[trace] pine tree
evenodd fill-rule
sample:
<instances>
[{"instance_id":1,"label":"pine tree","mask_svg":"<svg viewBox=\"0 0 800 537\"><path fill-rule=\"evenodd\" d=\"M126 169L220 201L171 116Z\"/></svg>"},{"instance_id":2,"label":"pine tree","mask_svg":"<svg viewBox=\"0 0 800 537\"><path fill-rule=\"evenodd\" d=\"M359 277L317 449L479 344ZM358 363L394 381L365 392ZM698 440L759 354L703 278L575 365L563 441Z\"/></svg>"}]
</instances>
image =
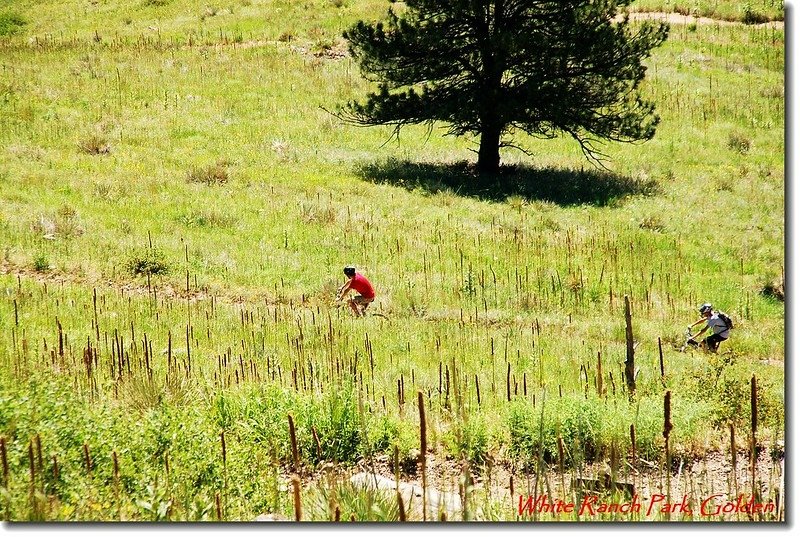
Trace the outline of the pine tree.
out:
<instances>
[{"instance_id":1,"label":"pine tree","mask_svg":"<svg viewBox=\"0 0 800 537\"><path fill-rule=\"evenodd\" d=\"M513 133L522 131L536 137L553 138L565 132L576 140L589 160L599 161L604 156L594 144L604 140L631 142L652 139L659 120L653 103L642 98L638 88L647 71L642 61L667 38L668 28L664 23L631 24L626 14L617 14L633 0L407 0L402 6L389 8L388 21L374 23L358 22L344 33L350 52L364 76L378 86L364 101L351 101L344 106L340 114L357 125L394 125L396 134L404 125L446 123L448 135L479 135L478 169L482 174L499 171L501 146L513 146Z\"/></svg>"}]
</instances>

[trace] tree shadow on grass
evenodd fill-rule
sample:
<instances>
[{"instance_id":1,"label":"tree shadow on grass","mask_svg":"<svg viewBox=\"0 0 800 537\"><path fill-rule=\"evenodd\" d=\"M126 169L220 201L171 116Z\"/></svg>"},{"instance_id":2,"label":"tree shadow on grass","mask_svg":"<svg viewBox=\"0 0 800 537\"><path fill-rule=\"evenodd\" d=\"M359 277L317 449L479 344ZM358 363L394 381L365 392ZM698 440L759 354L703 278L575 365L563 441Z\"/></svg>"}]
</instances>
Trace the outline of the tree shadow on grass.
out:
<instances>
[{"instance_id":1,"label":"tree shadow on grass","mask_svg":"<svg viewBox=\"0 0 800 537\"><path fill-rule=\"evenodd\" d=\"M420 189L429 193L434 193L450 191L462 196L491 201L504 201L510 196L518 196L528 201L545 201L564 206L586 204L598 206L605 206L631 195L652 195L660 192L656 180L641 180L598 169L579 170L555 168L535 168L527 166L503 166L497 175L480 175L472 163L464 162L445 164L421 163L391 159L380 162L362 164L356 170L357 175L370 182L398 186L411 190Z\"/></svg>"}]
</instances>

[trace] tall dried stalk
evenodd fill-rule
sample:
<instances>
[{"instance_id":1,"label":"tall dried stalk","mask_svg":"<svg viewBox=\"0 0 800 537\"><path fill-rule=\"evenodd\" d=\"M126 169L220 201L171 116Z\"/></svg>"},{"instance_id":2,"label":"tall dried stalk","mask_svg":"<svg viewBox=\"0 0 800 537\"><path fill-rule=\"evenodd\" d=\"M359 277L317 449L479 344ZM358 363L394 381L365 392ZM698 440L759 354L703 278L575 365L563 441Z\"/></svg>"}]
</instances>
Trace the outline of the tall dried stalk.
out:
<instances>
[{"instance_id":1,"label":"tall dried stalk","mask_svg":"<svg viewBox=\"0 0 800 537\"><path fill-rule=\"evenodd\" d=\"M6 441L5 437L0 436L0 463L2 464L3 482L3 487L7 492L9 485L9 469L7 457ZM10 520L10 507L11 503L10 498L10 494L6 498L5 520Z\"/></svg>"},{"instance_id":2,"label":"tall dried stalk","mask_svg":"<svg viewBox=\"0 0 800 537\"><path fill-rule=\"evenodd\" d=\"M299 522L302 518L302 509L300 491L300 480L298 476L294 475L291 480L292 481L293 497L295 517L295 520Z\"/></svg>"},{"instance_id":3,"label":"tall dried stalk","mask_svg":"<svg viewBox=\"0 0 800 537\"><path fill-rule=\"evenodd\" d=\"M34 437L34 442L36 451L37 465L41 473L43 466L43 460L42 451L41 438L38 432Z\"/></svg>"},{"instance_id":4,"label":"tall dried stalk","mask_svg":"<svg viewBox=\"0 0 800 537\"><path fill-rule=\"evenodd\" d=\"M28 448L29 469L30 475L30 490L29 490L31 510L31 519L35 520L39 518L39 508L36 495L36 467L34 453L34 443L33 439L29 441Z\"/></svg>"},{"instance_id":5,"label":"tall dried stalk","mask_svg":"<svg viewBox=\"0 0 800 537\"><path fill-rule=\"evenodd\" d=\"M507 365L506 385L507 401L510 402L511 400L511 366L510 361Z\"/></svg>"},{"instance_id":6,"label":"tall dried stalk","mask_svg":"<svg viewBox=\"0 0 800 537\"><path fill-rule=\"evenodd\" d=\"M221 450L223 466L224 467L226 467L227 459L227 452L225 434L224 430L220 432Z\"/></svg>"},{"instance_id":7,"label":"tall dried stalk","mask_svg":"<svg viewBox=\"0 0 800 537\"><path fill-rule=\"evenodd\" d=\"M3 482L3 487L7 489L9 485L9 468L7 456L6 440L5 437L0 437L0 463L2 464Z\"/></svg>"},{"instance_id":8,"label":"tall dried stalk","mask_svg":"<svg viewBox=\"0 0 800 537\"><path fill-rule=\"evenodd\" d=\"M632 398L636 388L635 379L634 343L631 317L631 313L629 297L626 295L624 296L625 310L626 336L626 358L624 371L629 398Z\"/></svg>"},{"instance_id":9,"label":"tall dried stalk","mask_svg":"<svg viewBox=\"0 0 800 537\"><path fill-rule=\"evenodd\" d=\"M87 472L91 475L92 469L92 462L88 444L84 441L83 447L84 461Z\"/></svg>"},{"instance_id":10,"label":"tall dried stalk","mask_svg":"<svg viewBox=\"0 0 800 537\"><path fill-rule=\"evenodd\" d=\"M396 495L398 504L399 518L399 522L403 522L407 521L407 517L404 502L402 496L398 489L396 491Z\"/></svg>"},{"instance_id":11,"label":"tall dried stalk","mask_svg":"<svg viewBox=\"0 0 800 537\"><path fill-rule=\"evenodd\" d=\"M418 403L420 423L420 452L419 459L422 477L423 499L423 521L427 520L427 477L426 473L427 433L427 428L423 394L421 390L418 390Z\"/></svg>"},{"instance_id":12,"label":"tall dried stalk","mask_svg":"<svg viewBox=\"0 0 800 537\"><path fill-rule=\"evenodd\" d=\"M54 453L52 456L52 471L53 479L56 483L59 480L60 472L58 460L56 455Z\"/></svg>"},{"instance_id":13,"label":"tall dried stalk","mask_svg":"<svg viewBox=\"0 0 800 537\"><path fill-rule=\"evenodd\" d=\"M664 415L663 436L665 440L665 456L667 484L666 490L667 504L671 504L671 459L669 445L669 438L673 425L671 421L671 391L667 391L664 397ZM667 514L667 518L669 521L670 516L668 511Z\"/></svg>"},{"instance_id":14,"label":"tall dried stalk","mask_svg":"<svg viewBox=\"0 0 800 537\"><path fill-rule=\"evenodd\" d=\"M317 432L315 427L312 426L311 431L312 431L312 435L315 443L317 454L317 458L321 461L323 457L322 456L322 452L321 443Z\"/></svg>"},{"instance_id":15,"label":"tall dried stalk","mask_svg":"<svg viewBox=\"0 0 800 537\"><path fill-rule=\"evenodd\" d=\"M750 402L751 410L751 422L750 449L751 455L750 459L751 467L751 494L758 502L758 491L756 485L756 473L757 449L757 442L756 438L757 428L757 415L758 411L757 404L757 388L755 374L751 378Z\"/></svg>"},{"instance_id":16,"label":"tall dried stalk","mask_svg":"<svg viewBox=\"0 0 800 537\"><path fill-rule=\"evenodd\" d=\"M603 396L603 377L601 357L601 353L599 351L597 354L597 361L596 368L597 372L596 377L596 387L599 398Z\"/></svg>"},{"instance_id":17,"label":"tall dried stalk","mask_svg":"<svg viewBox=\"0 0 800 537\"><path fill-rule=\"evenodd\" d=\"M565 480L564 476L565 472L565 460L564 445L563 440L560 433L557 438L558 447L559 463L559 471L561 482L561 493L562 497L566 497L565 484Z\"/></svg>"},{"instance_id":18,"label":"tall dried stalk","mask_svg":"<svg viewBox=\"0 0 800 537\"><path fill-rule=\"evenodd\" d=\"M292 414L288 414L288 418L290 439L292 452L293 462L293 469L296 473L300 471L300 464L298 447L297 443L295 426Z\"/></svg>"},{"instance_id":19,"label":"tall dried stalk","mask_svg":"<svg viewBox=\"0 0 800 537\"><path fill-rule=\"evenodd\" d=\"M113 488L115 503L117 507L117 519L121 521L120 487L119 464L117 452L114 450L112 450L112 468Z\"/></svg>"}]
</instances>

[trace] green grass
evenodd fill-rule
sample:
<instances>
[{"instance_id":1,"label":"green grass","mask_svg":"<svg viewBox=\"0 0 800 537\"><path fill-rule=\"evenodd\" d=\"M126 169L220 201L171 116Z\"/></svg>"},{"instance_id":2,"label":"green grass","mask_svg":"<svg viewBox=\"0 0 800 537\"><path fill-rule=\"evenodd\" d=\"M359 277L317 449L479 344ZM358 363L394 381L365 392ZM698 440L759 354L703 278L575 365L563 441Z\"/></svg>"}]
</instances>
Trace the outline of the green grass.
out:
<instances>
[{"instance_id":1,"label":"green grass","mask_svg":"<svg viewBox=\"0 0 800 537\"><path fill-rule=\"evenodd\" d=\"M24 27L27 23L26 19L16 12L4 11L0 13L0 37L12 35L20 32L22 27Z\"/></svg>"},{"instance_id":2,"label":"green grass","mask_svg":"<svg viewBox=\"0 0 800 537\"><path fill-rule=\"evenodd\" d=\"M750 378L755 374L759 388L758 441L768 447L783 439L784 303L769 291L784 271L784 31L777 28L705 25L677 26L649 61L645 87L662 119L657 136L643 145L604 145L610 171L593 169L572 140L516 139L532 156L504 150L505 176L484 184L471 173L475 140L448 138L415 126L387 144L391 130L350 128L323 111L364 93L368 87L349 58L321 53L351 21L382 16L385 2L217 2L116 2L16 3L26 25L0 39L0 268L0 433L8 445L10 480L0 505L10 520L215 520L219 513L225 520L248 520L263 512L291 513L291 497L282 488L292 463L287 414L295 416L302 464L310 471L330 460L345 468L398 449L408 468L419 444L416 391L424 391L432 457L523 468L558 464L558 437L567 446L567 467L608 461L613 450L626 452L633 423L640 455L657 463L663 458L663 394L672 390L674 457L688 461L726 448L729 422L747 446ZM705 300L732 314L737 327L719 357L678 353L673 349ZM356 320L331 304L344 265L351 263L364 270L379 292L374 308L390 317ZM382 519L397 516L381 497L334 485L309 489L309 515L322 519L331 494L341 498L344 516L375 508ZM624 294L632 299L638 375L633 404L624 392ZM30 499L28 444L39 434L44 461L33 465L38 496ZM508 518L493 511L498 498L485 497L486 518ZM93 470L84 468L84 442L92 452ZM659 337L667 371L662 383L659 366ZM119 456L119 476L113 476L112 451ZM220 433L225 432L227 453L223 462Z\"/></svg>"},{"instance_id":3,"label":"green grass","mask_svg":"<svg viewBox=\"0 0 800 537\"><path fill-rule=\"evenodd\" d=\"M678 1L648 0L637 0L632 7L632 11L645 11L675 13L697 17L705 17L727 21L743 22L747 24L756 24L771 21L784 21L784 3L779 0L762 0L742 1L694 0L690 2Z\"/></svg>"}]
</instances>

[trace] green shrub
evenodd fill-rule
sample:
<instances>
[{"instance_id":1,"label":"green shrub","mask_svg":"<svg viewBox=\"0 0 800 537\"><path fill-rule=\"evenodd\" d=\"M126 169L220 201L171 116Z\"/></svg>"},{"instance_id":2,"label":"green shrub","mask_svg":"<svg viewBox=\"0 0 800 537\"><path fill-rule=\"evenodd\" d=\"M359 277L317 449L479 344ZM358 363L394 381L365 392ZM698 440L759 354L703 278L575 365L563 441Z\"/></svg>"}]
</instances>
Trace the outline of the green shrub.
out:
<instances>
[{"instance_id":1,"label":"green shrub","mask_svg":"<svg viewBox=\"0 0 800 537\"><path fill-rule=\"evenodd\" d=\"M775 299L781 302L785 301L785 287L783 275L779 278L769 275L761 278L760 289L759 291L762 296L769 298Z\"/></svg>"},{"instance_id":2,"label":"green shrub","mask_svg":"<svg viewBox=\"0 0 800 537\"><path fill-rule=\"evenodd\" d=\"M349 481L338 481L317 487L311 492L306 515L308 519L317 521L334 520L334 506L338 506L340 510L340 520L351 520L351 516L357 521L375 521L396 522L400 519L398 503L394 491L382 490L366 486L353 484Z\"/></svg>"},{"instance_id":3,"label":"green shrub","mask_svg":"<svg viewBox=\"0 0 800 537\"><path fill-rule=\"evenodd\" d=\"M485 421L482 416L478 415L472 414L462 423L457 423L454 428L447 432L444 436L445 445L452 456L457 459L465 459L471 463L476 464L481 464L485 462L488 456L489 446L489 436Z\"/></svg>"},{"instance_id":4,"label":"green shrub","mask_svg":"<svg viewBox=\"0 0 800 537\"><path fill-rule=\"evenodd\" d=\"M131 409L143 412L167 404L172 406L179 407L190 404L196 399L196 387L183 375L176 374L167 376L155 375L151 376L143 375L134 375L119 387L120 399L128 403Z\"/></svg>"},{"instance_id":5,"label":"green shrub","mask_svg":"<svg viewBox=\"0 0 800 537\"><path fill-rule=\"evenodd\" d=\"M355 462L361 456L363 435L360 422L356 397L352 387L343 387L342 389L326 392L319 403L313 407L304 421L309 433L304 448L307 458L315 462L327 461L346 462ZM320 442L319 451L311 431L312 426L316 431Z\"/></svg>"},{"instance_id":6,"label":"green shrub","mask_svg":"<svg viewBox=\"0 0 800 537\"><path fill-rule=\"evenodd\" d=\"M654 402L640 405L640 410L625 402L614 404L590 396L586 398L579 395L565 396L545 401L544 415L540 406L534 407L520 400L512 402L508 417L508 424L510 435L509 455L529 467L534 466L540 456L545 464L559 463L559 436L563 444L565 466L571 467L600 460L609 455L611 446L615 444L619 446L629 445L629 429L631 424L635 425L637 431L637 451L650 455L655 454L660 433L658 418L661 407Z\"/></svg>"},{"instance_id":7,"label":"green shrub","mask_svg":"<svg viewBox=\"0 0 800 537\"><path fill-rule=\"evenodd\" d=\"M13 12L0 13L0 37L13 35L19 32L21 28L27 24L27 20L20 14Z\"/></svg>"},{"instance_id":8,"label":"green shrub","mask_svg":"<svg viewBox=\"0 0 800 537\"><path fill-rule=\"evenodd\" d=\"M748 364L738 363L733 363L723 369L717 380L715 388L712 392L718 409L717 420L720 424L727 423L733 423L742 428L749 428L751 412L751 387L752 369ZM758 423L783 423L784 411L783 391L781 383L765 375L756 375L757 395Z\"/></svg>"},{"instance_id":9,"label":"green shrub","mask_svg":"<svg viewBox=\"0 0 800 537\"><path fill-rule=\"evenodd\" d=\"M759 24L764 23L770 21L768 16L753 9L749 3L746 3L742 8L742 22L745 24Z\"/></svg>"},{"instance_id":10,"label":"green shrub","mask_svg":"<svg viewBox=\"0 0 800 537\"><path fill-rule=\"evenodd\" d=\"M135 276L144 275L163 275L169 273L170 267L163 252L156 248L148 248L142 251L132 253L125 262L125 267L129 273Z\"/></svg>"},{"instance_id":11,"label":"green shrub","mask_svg":"<svg viewBox=\"0 0 800 537\"><path fill-rule=\"evenodd\" d=\"M652 215L647 217L640 221L639 226L642 229L660 232L665 229L665 225L662 220L658 215Z\"/></svg>"},{"instance_id":12,"label":"green shrub","mask_svg":"<svg viewBox=\"0 0 800 537\"><path fill-rule=\"evenodd\" d=\"M223 228L230 227L234 222L234 218L228 215L213 211L201 210L193 210L181 216L179 220L182 224L191 227L212 227Z\"/></svg>"},{"instance_id":13,"label":"green shrub","mask_svg":"<svg viewBox=\"0 0 800 537\"><path fill-rule=\"evenodd\" d=\"M394 465L393 454L396 447L398 452L398 464L403 472L414 473L418 462L419 436L419 429L409 421L404 421L397 416L383 415L371 418L368 413L367 420L367 447L371 453L384 453L390 455L390 462L394 471Z\"/></svg>"},{"instance_id":14,"label":"green shrub","mask_svg":"<svg viewBox=\"0 0 800 537\"><path fill-rule=\"evenodd\" d=\"M50 263L46 256L42 253L41 253L34 257L33 263L33 267L36 272L47 272L50 268Z\"/></svg>"}]
</instances>

